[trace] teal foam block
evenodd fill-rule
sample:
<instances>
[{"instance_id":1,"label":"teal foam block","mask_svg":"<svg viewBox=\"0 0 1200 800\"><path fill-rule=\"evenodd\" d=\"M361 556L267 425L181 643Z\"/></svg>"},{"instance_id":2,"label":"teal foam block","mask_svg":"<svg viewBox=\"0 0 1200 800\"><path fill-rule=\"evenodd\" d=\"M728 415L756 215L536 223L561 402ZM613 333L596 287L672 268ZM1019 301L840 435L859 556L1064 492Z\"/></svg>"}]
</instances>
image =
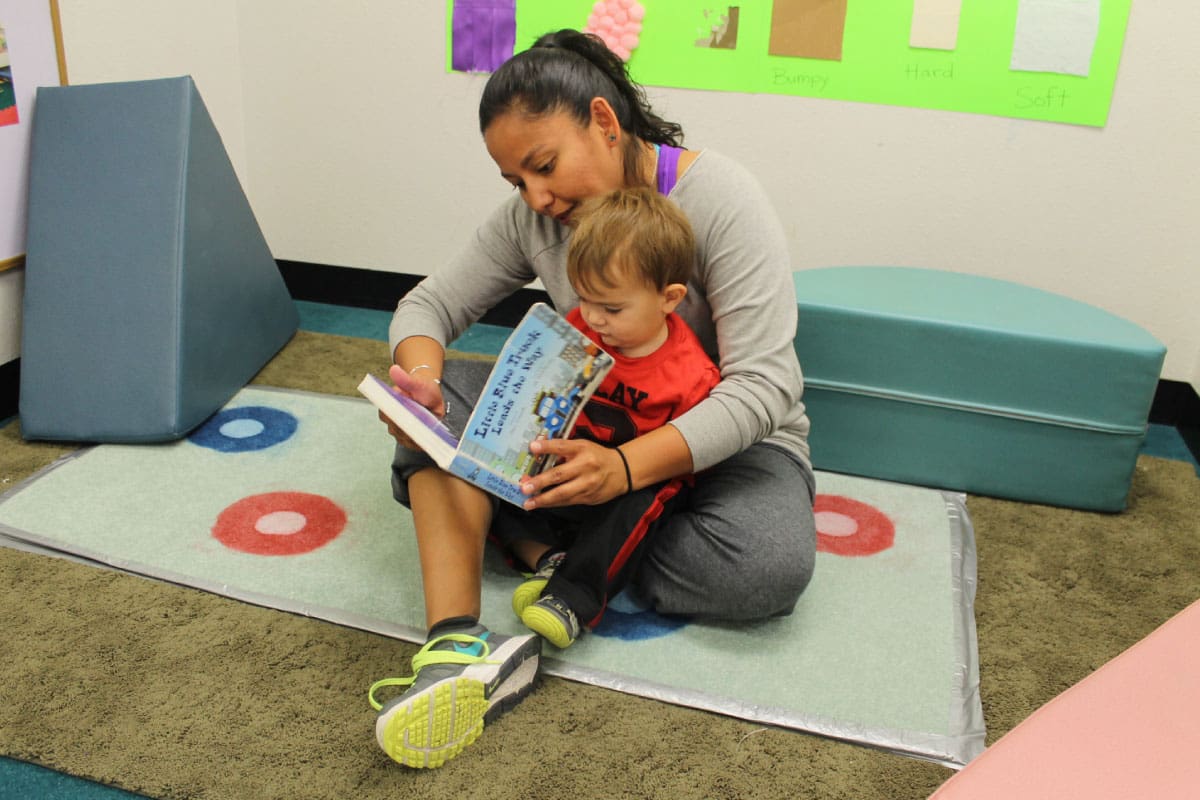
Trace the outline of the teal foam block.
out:
<instances>
[{"instance_id":1,"label":"teal foam block","mask_svg":"<svg viewBox=\"0 0 1200 800\"><path fill-rule=\"evenodd\" d=\"M1085 303L1011 282L951 272L901 267L843 267L799 271L793 276L800 309L795 345L806 377L805 399L812 423L811 443L814 465L819 469L1053 505L1107 511L1123 509L1166 348L1141 327Z\"/></svg>"},{"instance_id":2,"label":"teal foam block","mask_svg":"<svg viewBox=\"0 0 1200 800\"><path fill-rule=\"evenodd\" d=\"M219 136L191 78L185 77L136 82L40 88L32 130L20 407L23 435L32 439L125 442L172 440L186 434L229 400L294 334L299 318Z\"/></svg>"}]
</instances>

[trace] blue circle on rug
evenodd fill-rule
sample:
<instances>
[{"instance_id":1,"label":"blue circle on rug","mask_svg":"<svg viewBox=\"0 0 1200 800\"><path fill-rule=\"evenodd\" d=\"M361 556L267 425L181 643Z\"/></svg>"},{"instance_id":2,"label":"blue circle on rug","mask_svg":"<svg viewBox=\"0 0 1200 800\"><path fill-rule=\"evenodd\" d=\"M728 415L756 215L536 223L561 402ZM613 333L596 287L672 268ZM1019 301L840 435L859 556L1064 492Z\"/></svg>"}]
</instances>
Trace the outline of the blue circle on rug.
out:
<instances>
[{"instance_id":1,"label":"blue circle on rug","mask_svg":"<svg viewBox=\"0 0 1200 800\"><path fill-rule=\"evenodd\" d=\"M598 636L631 641L654 639L670 634L688 624L688 620L684 618L663 616L650 609L630 592L625 591L610 600L600 623L592 632Z\"/></svg>"},{"instance_id":2,"label":"blue circle on rug","mask_svg":"<svg viewBox=\"0 0 1200 800\"><path fill-rule=\"evenodd\" d=\"M291 414L275 408L260 406L247 406L223 410L214 415L188 436L189 442L224 453L250 452L266 449L290 438L298 428L298 420Z\"/></svg>"}]
</instances>

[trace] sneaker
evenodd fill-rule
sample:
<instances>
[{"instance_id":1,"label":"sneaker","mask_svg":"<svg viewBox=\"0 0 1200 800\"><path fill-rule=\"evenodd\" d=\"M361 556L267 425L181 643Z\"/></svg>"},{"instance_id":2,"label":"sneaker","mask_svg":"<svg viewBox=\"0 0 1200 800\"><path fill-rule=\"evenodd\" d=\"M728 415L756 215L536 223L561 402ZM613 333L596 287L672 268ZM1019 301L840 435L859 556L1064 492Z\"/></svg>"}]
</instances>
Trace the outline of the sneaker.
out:
<instances>
[{"instance_id":1,"label":"sneaker","mask_svg":"<svg viewBox=\"0 0 1200 800\"><path fill-rule=\"evenodd\" d=\"M567 555L563 552L557 552L542 558L540 568L516 588L512 596L512 608L517 618L522 618L525 609L540 598L548 582Z\"/></svg>"},{"instance_id":2,"label":"sneaker","mask_svg":"<svg viewBox=\"0 0 1200 800\"><path fill-rule=\"evenodd\" d=\"M559 648L565 648L571 645L581 633L581 627L573 610L563 601L553 595L545 595L527 607L521 615L522 622L532 630L536 632Z\"/></svg>"},{"instance_id":3,"label":"sneaker","mask_svg":"<svg viewBox=\"0 0 1200 800\"><path fill-rule=\"evenodd\" d=\"M503 636L479 627L470 633L451 633L428 641L412 659L414 673L411 677L382 679L369 687L368 700L377 713L376 739L386 754L402 765L420 768L440 767L476 740L486 725L514 706L531 691L538 667L541 641L534 635ZM375 697L377 690L391 686L407 687L404 693L382 704Z\"/></svg>"}]
</instances>

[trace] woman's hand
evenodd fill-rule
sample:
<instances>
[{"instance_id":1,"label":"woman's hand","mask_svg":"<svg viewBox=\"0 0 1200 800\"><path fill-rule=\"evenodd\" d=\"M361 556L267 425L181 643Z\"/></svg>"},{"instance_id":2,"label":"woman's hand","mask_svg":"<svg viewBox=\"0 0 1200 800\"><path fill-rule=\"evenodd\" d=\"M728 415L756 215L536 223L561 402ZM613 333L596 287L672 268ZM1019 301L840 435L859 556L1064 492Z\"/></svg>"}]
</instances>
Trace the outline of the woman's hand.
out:
<instances>
[{"instance_id":1,"label":"woman's hand","mask_svg":"<svg viewBox=\"0 0 1200 800\"><path fill-rule=\"evenodd\" d=\"M559 461L550 469L522 482L522 491L531 496L524 504L525 509L571 505L595 505L603 503L627 492L629 488L621 456L613 449L583 439L538 439L530 445L530 451L537 455L547 454L557 456Z\"/></svg>"},{"instance_id":2,"label":"woman's hand","mask_svg":"<svg viewBox=\"0 0 1200 800\"><path fill-rule=\"evenodd\" d=\"M410 374L397 365L392 365L389 371L389 376L396 388L403 394L415 400L440 419L445 415L446 407L439 383L431 378L426 378L417 371ZM404 447L415 450L421 449L381 411L378 416L387 426L390 434Z\"/></svg>"}]
</instances>

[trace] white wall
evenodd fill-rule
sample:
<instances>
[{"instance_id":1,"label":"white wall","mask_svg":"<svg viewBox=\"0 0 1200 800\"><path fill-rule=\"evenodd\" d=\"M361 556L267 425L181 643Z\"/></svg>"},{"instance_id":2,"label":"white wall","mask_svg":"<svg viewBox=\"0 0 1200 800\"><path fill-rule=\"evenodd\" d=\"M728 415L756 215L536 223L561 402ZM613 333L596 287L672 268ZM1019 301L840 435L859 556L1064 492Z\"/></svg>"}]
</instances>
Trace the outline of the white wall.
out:
<instances>
[{"instance_id":1,"label":"white wall","mask_svg":"<svg viewBox=\"0 0 1200 800\"><path fill-rule=\"evenodd\" d=\"M1200 39L1200 5L1184 0L1134 4L1108 127L1097 129L985 116L780 96L649 89L651 99L665 116L683 122L691 147L711 147L739 158L759 176L786 221L796 267L871 264L930 266L1014 280L1090 302L1145 326L1170 347L1163 377L1200 385L1200 268L1200 229L1195 220L1200 204L1200 107L1191 101L1200 72L1192 43ZM71 83L192 74L224 138L276 258L425 274L447 258L470 228L509 191L488 159L476 130L475 103L484 78L445 73L445 3L346 2L307 0L60 0Z\"/></svg>"},{"instance_id":2,"label":"white wall","mask_svg":"<svg viewBox=\"0 0 1200 800\"><path fill-rule=\"evenodd\" d=\"M69 84L84 84L191 75L219 131L231 159L244 185L247 181L245 143L245 117L244 84L250 82L241 65L238 14L239 0L59 0Z\"/></svg>"},{"instance_id":3,"label":"white wall","mask_svg":"<svg viewBox=\"0 0 1200 800\"><path fill-rule=\"evenodd\" d=\"M477 130L476 105L485 77L446 74L444 3L356 2L334 5L326 2L273 0L240 4L243 65L249 78L245 84L247 148L254 209L277 258L424 274L448 257L473 221L481 219L510 190L487 155Z\"/></svg>"}]
</instances>

